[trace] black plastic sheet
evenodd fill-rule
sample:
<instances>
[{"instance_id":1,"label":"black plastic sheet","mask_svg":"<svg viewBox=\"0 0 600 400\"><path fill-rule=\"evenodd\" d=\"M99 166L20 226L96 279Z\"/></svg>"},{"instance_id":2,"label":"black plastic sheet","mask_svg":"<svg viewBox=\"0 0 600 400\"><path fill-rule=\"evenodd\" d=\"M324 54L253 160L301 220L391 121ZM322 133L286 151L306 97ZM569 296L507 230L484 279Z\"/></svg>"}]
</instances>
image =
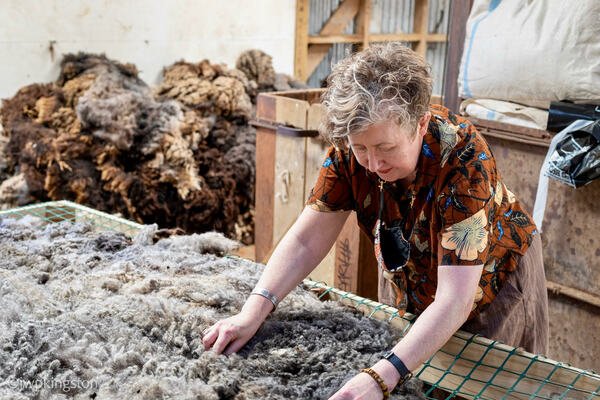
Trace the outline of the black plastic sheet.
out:
<instances>
[{"instance_id":1,"label":"black plastic sheet","mask_svg":"<svg viewBox=\"0 0 600 400\"><path fill-rule=\"evenodd\" d=\"M576 120L600 120L600 105L588 104L578 104L562 101L553 101L550 106L547 126L547 130L554 132L558 132L568 127L573 122Z\"/></svg>"}]
</instances>

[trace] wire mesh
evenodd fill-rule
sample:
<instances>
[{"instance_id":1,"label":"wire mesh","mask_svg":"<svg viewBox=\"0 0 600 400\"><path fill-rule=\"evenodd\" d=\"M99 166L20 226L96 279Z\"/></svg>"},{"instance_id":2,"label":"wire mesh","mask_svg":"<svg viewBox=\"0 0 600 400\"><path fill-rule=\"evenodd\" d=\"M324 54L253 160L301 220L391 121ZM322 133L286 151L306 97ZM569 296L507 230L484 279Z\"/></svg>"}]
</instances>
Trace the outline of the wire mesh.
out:
<instances>
[{"instance_id":1,"label":"wire mesh","mask_svg":"<svg viewBox=\"0 0 600 400\"><path fill-rule=\"evenodd\" d=\"M20 218L26 216L35 216L47 223L67 221L74 223L79 222L86 222L92 224L97 230L108 230L117 231L132 236L139 232L143 225L115 216L75 203L68 201L53 201L0 211L0 218Z\"/></svg>"},{"instance_id":2,"label":"wire mesh","mask_svg":"<svg viewBox=\"0 0 600 400\"><path fill-rule=\"evenodd\" d=\"M537 355L470 333L458 331L448 342L416 371L415 377L429 384L425 394L428 399L440 399L440 388L446 395L445 399L460 397L472 399L532 399L555 400L569 399L582 400L600 400L600 375ZM63 221L91 223L97 230L112 230L133 236L142 228L140 224L67 201L54 201L1 211L0 218L19 218L27 216L35 216L46 222L59 222ZM369 317L388 322L404 336L410 329L417 316L408 313L401 315L397 309L318 282L306 279L303 284L310 290L317 291L320 298L330 298L355 308Z\"/></svg>"},{"instance_id":3,"label":"wire mesh","mask_svg":"<svg viewBox=\"0 0 600 400\"><path fill-rule=\"evenodd\" d=\"M446 393L445 399L460 397L472 399L537 399L556 400L561 399L600 400L600 376L594 372L582 370L560 362L469 333L458 330L447 343L418 369L415 376L429 385L424 395L429 399L440 399L439 389ZM321 298L328 297L352 306L371 318L386 321L400 330L402 337L408 332L416 317L408 313L401 315L395 308L310 280L303 281L307 288L318 292Z\"/></svg>"}]
</instances>

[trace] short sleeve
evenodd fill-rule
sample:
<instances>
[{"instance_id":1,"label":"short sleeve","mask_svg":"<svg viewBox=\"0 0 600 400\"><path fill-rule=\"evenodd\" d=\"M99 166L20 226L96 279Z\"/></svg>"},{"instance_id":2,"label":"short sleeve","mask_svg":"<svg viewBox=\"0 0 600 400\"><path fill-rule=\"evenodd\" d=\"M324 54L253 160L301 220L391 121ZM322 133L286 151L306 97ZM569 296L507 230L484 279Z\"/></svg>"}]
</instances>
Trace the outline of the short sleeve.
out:
<instances>
[{"instance_id":1,"label":"short sleeve","mask_svg":"<svg viewBox=\"0 0 600 400\"><path fill-rule=\"evenodd\" d=\"M440 218L440 235L441 265L476 265L485 264L488 258L490 243L491 222L496 211L494 196L496 176L495 162L487 146L483 140L474 135L471 140L456 147L449 159L445 169L447 173L444 180L444 185L437 199L437 205Z\"/></svg>"},{"instance_id":2,"label":"short sleeve","mask_svg":"<svg viewBox=\"0 0 600 400\"><path fill-rule=\"evenodd\" d=\"M332 212L333 211L352 210L352 193L350 181L345 160L345 154L341 151L332 146L329 149L320 169L319 175L315 184L305 204L318 211Z\"/></svg>"}]
</instances>

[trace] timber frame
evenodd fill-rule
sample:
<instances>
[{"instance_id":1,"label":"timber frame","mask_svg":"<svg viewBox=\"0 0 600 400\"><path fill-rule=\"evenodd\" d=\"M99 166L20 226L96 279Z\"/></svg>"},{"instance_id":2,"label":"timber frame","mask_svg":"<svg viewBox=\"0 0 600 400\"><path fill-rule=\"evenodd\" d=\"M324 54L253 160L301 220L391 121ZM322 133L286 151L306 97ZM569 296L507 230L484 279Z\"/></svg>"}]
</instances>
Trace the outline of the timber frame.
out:
<instances>
[{"instance_id":1,"label":"timber frame","mask_svg":"<svg viewBox=\"0 0 600 400\"><path fill-rule=\"evenodd\" d=\"M445 43L449 37L445 34L428 33L429 0L415 0L414 23L414 32L410 33L376 34L370 34L370 23L372 7L372 0L343 0L324 25L318 35L309 35L309 14L310 0L296 0L295 56L294 76L303 81L307 80L320 63L327 55L333 44L348 43L358 45L360 49L368 47L370 43L376 42L395 41L410 42L416 52L425 57L428 43ZM356 21L356 34L344 34L344 30L352 20Z\"/></svg>"}]
</instances>

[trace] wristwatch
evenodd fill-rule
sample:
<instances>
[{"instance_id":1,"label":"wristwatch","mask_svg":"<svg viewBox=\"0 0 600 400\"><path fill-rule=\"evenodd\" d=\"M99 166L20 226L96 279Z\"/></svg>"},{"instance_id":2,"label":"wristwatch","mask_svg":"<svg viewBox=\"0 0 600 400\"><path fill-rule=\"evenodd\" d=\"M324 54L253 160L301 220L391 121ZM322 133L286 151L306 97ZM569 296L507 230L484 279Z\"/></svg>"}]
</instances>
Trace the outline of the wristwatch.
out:
<instances>
[{"instance_id":1,"label":"wristwatch","mask_svg":"<svg viewBox=\"0 0 600 400\"><path fill-rule=\"evenodd\" d=\"M412 377L412 373L405 365L402 361L394 352L390 350L390 351L386 352L383 357L393 365L399 373L401 378L397 385L402 385Z\"/></svg>"}]
</instances>

